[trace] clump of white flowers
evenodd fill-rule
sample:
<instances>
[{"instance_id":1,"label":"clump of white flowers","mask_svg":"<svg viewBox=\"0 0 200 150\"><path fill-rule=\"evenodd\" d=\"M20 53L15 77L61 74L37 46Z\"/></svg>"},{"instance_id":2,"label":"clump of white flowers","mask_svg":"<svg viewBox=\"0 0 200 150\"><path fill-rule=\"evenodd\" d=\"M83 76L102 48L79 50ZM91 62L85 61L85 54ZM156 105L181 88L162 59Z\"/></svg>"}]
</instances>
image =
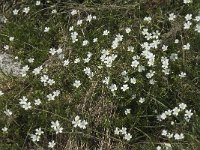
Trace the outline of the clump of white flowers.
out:
<instances>
[{"instance_id":1,"label":"clump of white flowers","mask_svg":"<svg viewBox=\"0 0 200 150\"><path fill-rule=\"evenodd\" d=\"M33 108L32 107L30 101L29 103L27 97L24 96L18 100L21 102L19 102L20 106L26 110Z\"/></svg>"},{"instance_id":2,"label":"clump of white flowers","mask_svg":"<svg viewBox=\"0 0 200 150\"><path fill-rule=\"evenodd\" d=\"M72 122L73 127L76 127L74 128L78 127L82 129L86 129L86 125L89 123L85 120L81 120L79 116L76 116L74 120Z\"/></svg>"},{"instance_id":3,"label":"clump of white flowers","mask_svg":"<svg viewBox=\"0 0 200 150\"><path fill-rule=\"evenodd\" d=\"M53 92L53 93L48 94L47 97L48 101L51 101L56 100L54 99L60 95L60 91L58 90L54 91Z\"/></svg>"},{"instance_id":4,"label":"clump of white flowers","mask_svg":"<svg viewBox=\"0 0 200 150\"><path fill-rule=\"evenodd\" d=\"M126 127L122 127L120 130L118 127L116 127L114 133L114 134L119 135L120 135L120 134L124 136L123 138L128 141L130 141L132 137L132 135L131 134L127 132L127 128Z\"/></svg>"},{"instance_id":5,"label":"clump of white flowers","mask_svg":"<svg viewBox=\"0 0 200 150\"><path fill-rule=\"evenodd\" d=\"M31 134L30 136L32 141L35 142L36 142L40 141L41 135L44 134L44 133L41 128L37 128L39 129L35 129L35 134Z\"/></svg>"}]
</instances>

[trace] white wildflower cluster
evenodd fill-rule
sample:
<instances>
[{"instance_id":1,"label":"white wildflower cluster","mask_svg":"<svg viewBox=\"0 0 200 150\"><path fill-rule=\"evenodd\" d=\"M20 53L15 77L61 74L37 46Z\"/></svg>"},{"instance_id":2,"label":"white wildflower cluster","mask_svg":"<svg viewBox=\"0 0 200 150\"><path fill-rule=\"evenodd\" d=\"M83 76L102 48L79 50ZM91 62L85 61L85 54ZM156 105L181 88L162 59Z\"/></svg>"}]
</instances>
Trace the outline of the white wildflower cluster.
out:
<instances>
[{"instance_id":1,"label":"white wildflower cluster","mask_svg":"<svg viewBox=\"0 0 200 150\"><path fill-rule=\"evenodd\" d=\"M1 54L0 52L0 69L3 73L8 74L15 76L19 76L21 72L21 64L18 62L14 61L13 56L10 55L6 53Z\"/></svg>"},{"instance_id":2,"label":"white wildflower cluster","mask_svg":"<svg viewBox=\"0 0 200 150\"><path fill-rule=\"evenodd\" d=\"M21 68L20 73L22 77L24 77L28 74L27 73L29 70L30 69L28 65L25 65L25 66Z\"/></svg>"},{"instance_id":3,"label":"white wildflower cluster","mask_svg":"<svg viewBox=\"0 0 200 150\"><path fill-rule=\"evenodd\" d=\"M184 29L190 29L190 27L192 24L191 19L192 21L192 14L187 14L185 17Z\"/></svg>"},{"instance_id":4,"label":"white wildflower cluster","mask_svg":"<svg viewBox=\"0 0 200 150\"><path fill-rule=\"evenodd\" d=\"M150 23L152 19L151 17L144 17L144 21Z\"/></svg>"},{"instance_id":5,"label":"white wildflower cluster","mask_svg":"<svg viewBox=\"0 0 200 150\"><path fill-rule=\"evenodd\" d=\"M81 120L79 116L76 116L74 120L72 122L73 127L76 127L74 128L78 127L82 129L86 129L86 125L89 123L85 120Z\"/></svg>"},{"instance_id":6,"label":"white wildflower cluster","mask_svg":"<svg viewBox=\"0 0 200 150\"><path fill-rule=\"evenodd\" d=\"M87 68L83 68L85 69L83 70L85 74L90 78L88 79L92 79L92 78L94 75L94 71L93 73L89 67L85 67Z\"/></svg>"},{"instance_id":7,"label":"white wildflower cluster","mask_svg":"<svg viewBox=\"0 0 200 150\"><path fill-rule=\"evenodd\" d=\"M48 101L51 101L56 100L54 99L60 95L60 91L58 90L54 91L53 92L53 93L48 94L47 97Z\"/></svg>"},{"instance_id":8,"label":"white wildflower cluster","mask_svg":"<svg viewBox=\"0 0 200 150\"><path fill-rule=\"evenodd\" d=\"M54 80L49 78L47 74L46 76L45 74L41 76L40 80L44 85L45 86L50 85L50 86L56 83L55 82Z\"/></svg>"},{"instance_id":9,"label":"white wildflower cluster","mask_svg":"<svg viewBox=\"0 0 200 150\"><path fill-rule=\"evenodd\" d=\"M108 50L103 49L101 52L102 56L101 54L100 60L106 65L106 67L110 68L108 67L112 67L113 60L114 61L117 57L117 55L115 54L110 54Z\"/></svg>"},{"instance_id":10,"label":"white wildflower cluster","mask_svg":"<svg viewBox=\"0 0 200 150\"><path fill-rule=\"evenodd\" d=\"M87 58L83 59L84 63L88 63L90 60L92 56L92 53L90 52L87 53Z\"/></svg>"},{"instance_id":11,"label":"white wildflower cluster","mask_svg":"<svg viewBox=\"0 0 200 150\"><path fill-rule=\"evenodd\" d=\"M29 103L27 97L24 96L18 100L21 102L19 102L20 106L26 110L33 108L32 107L30 101Z\"/></svg>"},{"instance_id":12,"label":"white wildflower cluster","mask_svg":"<svg viewBox=\"0 0 200 150\"><path fill-rule=\"evenodd\" d=\"M174 107L173 109L170 109L164 112L160 115L158 117L159 121L161 121L165 120L169 117L172 118L180 116L180 114L184 113L184 120L185 118L186 122L189 122L193 114L194 113L190 110L186 110L187 106L185 103L180 103L178 107ZM174 138L176 140L180 140L184 139L184 137L183 133L173 133L173 132L171 133L165 129L163 130L162 131L161 135L166 137L169 138ZM175 121L172 120L171 123L172 126L175 125Z\"/></svg>"},{"instance_id":13,"label":"white wildflower cluster","mask_svg":"<svg viewBox=\"0 0 200 150\"><path fill-rule=\"evenodd\" d=\"M53 55L62 53L63 49L62 51L62 48L59 47L58 49L52 48L50 48L49 52L53 57Z\"/></svg>"},{"instance_id":14,"label":"white wildflower cluster","mask_svg":"<svg viewBox=\"0 0 200 150\"><path fill-rule=\"evenodd\" d=\"M35 134L31 134L30 136L32 141L35 142L36 142L40 141L41 135L44 134L44 133L41 128L37 128L39 129L35 129Z\"/></svg>"},{"instance_id":15,"label":"white wildflower cluster","mask_svg":"<svg viewBox=\"0 0 200 150\"><path fill-rule=\"evenodd\" d=\"M184 139L184 134L182 133L178 134L180 133L170 133L170 132L166 130L162 130L162 131L161 135L166 137L170 139L173 138L176 140L180 140Z\"/></svg>"},{"instance_id":16,"label":"white wildflower cluster","mask_svg":"<svg viewBox=\"0 0 200 150\"><path fill-rule=\"evenodd\" d=\"M41 74L39 73L42 71L43 67L41 66L40 66L36 68L31 72L35 75Z\"/></svg>"},{"instance_id":17,"label":"white wildflower cluster","mask_svg":"<svg viewBox=\"0 0 200 150\"><path fill-rule=\"evenodd\" d=\"M60 124L58 120L54 121L56 122L52 121L51 124L51 128L53 128L53 129L56 133L56 134L64 132L63 131L63 129Z\"/></svg>"},{"instance_id":18,"label":"white wildflower cluster","mask_svg":"<svg viewBox=\"0 0 200 150\"><path fill-rule=\"evenodd\" d=\"M72 43L74 43L78 41L78 37L77 39L78 35L78 34L75 30L74 32L71 32L71 35Z\"/></svg>"},{"instance_id":19,"label":"white wildflower cluster","mask_svg":"<svg viewBox=\"0 0 200 150\"><path fill-rule=\"evenodd\" d=\"M122 127L120 130L118 127L116 127L114 133L114 134L119 135L120 135L120 134L124 136L123 138L128 141L130 141L132 137L132 135L131 134L127 132L127 128L126 127Z\"/></svg>"},{"instance_id":20,"label":"white wildflower cluster","mask_svg":"<svg viewBox=\"0 0 200 150\"><path fill-rule=\"evenodd\" d=\"M112 46L110 46L114 49L116 49L119 45L120 41L121 43L123 39L123 35L119 34L117 34L113 42L112 41Z\"/></svg>"},{"instance_id":21,"label":"white wildflower cluster","mask_svg":"<svg viewBox=\"0 0 200 150\"><path fill-rule=\"evenodd\" d=\"M188 4L193 2L193 0L183 0L184 5L185 4Z\"/></svg>"},{"instance_id":22,"label":"white wildflower cluster","mask_svg":"<svg viewBox=\"0 0 200 150\"><path fill-rule=\"evenodd\" d=\"M161 120L164 120L168 118L166 117L169 117L173 115L175 117L176 117L181 113L179 112L184 112L185 114L184 113L185 119L188 123L191 118L193 114L191 110L186 110L187 105L183 103L180 103L178 107L174 107L172 110L170 109L164 112L159 116L161 122Z\"/></svg>"},{"instance_id":23,"label":"white wildflower cluster","mask_svg":"<svg viewBox=\"0 0 200 150\"><path fill-rule=\"evenodd\" d=\"M162 70L163 68L162 72L166 75L169 75L169 71L170 71L168 67L169 67L169 59L166 57L162 56L161 58L162 66Z\"/></svg>"}]
</instances>

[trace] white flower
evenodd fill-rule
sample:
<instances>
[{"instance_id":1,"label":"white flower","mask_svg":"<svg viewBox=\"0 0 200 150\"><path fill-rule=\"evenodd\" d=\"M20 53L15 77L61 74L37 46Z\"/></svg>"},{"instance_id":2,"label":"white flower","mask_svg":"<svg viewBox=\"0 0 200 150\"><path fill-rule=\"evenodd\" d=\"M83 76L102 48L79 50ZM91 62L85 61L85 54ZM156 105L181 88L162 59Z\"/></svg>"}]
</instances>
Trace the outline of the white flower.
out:
<instances>
[{"instance_id":1,"label":"white flower","mask_svg":"<svg viewBox=\"0 0 200 150\"><path fill-rule=\"evenodd\" d=\"M125 91L129 89L128 84L125 84L121 87L122 91Z\"/></svg>"},{"instance_id":2,"label":"white flower","mask_svg":"<svg viewBox=\"0 0 200 150\"><path fill-rule=\"evenodd\" d=\"M130 114L131 109L126 109L125 112L126 115Z\"/></svg>"},{"instance_id":3,"label":"white flower","mask_svg":"<svg viewBox=\"0 0 200 150\"><path fill-rule=\"evenodd\" d=\"M139 65L139 61L137 60L133 60L131 66L131 67L135 67L135 68Z\"/></svg>"},{"instance_id":4,"label":"white flower","mask_svg":"<svg viewBox=\"0 0 200 150\"><path fill-rule=\"evenodd\" d=\"M11 42L14 41L14 37L9 37L9 39Z\"/></svg>"},{"instance_id":5,"label":"white flower","mask_svg":"<svg viewBox=\"0 0 200 150\"><path fill-rule=\"evenodd\" d=\"M179 140L184 139L184 137L183 133L179 134L177 132L174 136L175 140Z\"/></svg>"},{"instance_id":6,"label":"white flower","mask_svg":"<svg viewBox=\"0 0 200 150\"><path fill-rule=\"evenodd\" d=\"M108 30L104 30L106 31L103 31L103 35L108 35L110 32Z\"/></svg>"},{"instance_id":7,"label":"white flower","mask_svg":"<svg viewBox=\"0 0 200 150\"><path fill-rule=\"evenodd\" d=\"M53 92L54 96L59 96L60 92L61 91L57 90Z\"/></svg>"},{"instance_id":8,"label":"white flower","mask_svg":"<svg viewBox=\"0 0 200 150\"><path fill-rule=\"evenodd\" d=\"M182 72L179 74L179 77L183 78L186 77L186 73Z\"/></svg>"},{"instance_id":9,"label":"white flower","mask_svg":"<svg viewBox=\"0 0 200 150\"><path fill-rule=\"evenodd\" d=\"M114 133L114 134L119 135L120 131L118 127L116 127Z\"/></svg>"},{"instance_id":10,"label":"white flower","mask_svg":"<svg viewBox=\"0 0 200 150\"><path fill-rule=\"evenodd\" d=\"M157 146L156 149L157 150L161 150L161 146Z\"/></svg>"},{"instance_id":11,"label":"white flower","mask_svg":"<svg viewBox=\"0 0 200 150\"><path fill-rule=\"evenodd\" d=\"M184 29L189 29L192 24L190 21L188 21L184 23Z\"/></svg>"},{"instance_id":12,"label":"white flower","mask_svg":"<svg viewBox=\"0 0 200 150\"><path fill-rule=\"evenodd\" d=\"M33 63L34 62L34 58L29 58L28 61L29 63Z\"/></svg>"},{"instance_id":13,"label":"white flower","mask_svg":"<svg viewBox=\"0 0 200 150\"><path fill-rule=\"evenodd\" d=\"M188 43L185 45L183 45L183 49L185 50L189 50L190 48L190 44Z\"/></svg>"},{"instance_id":14,"label":"white flower","mask_svg":"<svg viewBox=\"0 0 200 150\"><path fill-rule=\"evenodd\" d=\"M27 14L30 10L30 8L29 7L25 7L23 10L23 12Z\"/></svg>"},{"instance_id":15,"label":"white flower","mask_svg":"<svg viewBox=\"0 0 200 150\"><path fill-rule=\"evenodd\" d=\"M197 24L195 28L195 32L196 30L199 34L200 32L200 24Z\"/></svg>"},{"instance_id":16,"label":"white flower","mask_svg":"<svg viewBox=\"0 0 200 150\"><path fill-rule=\"evenodd\" d=\"M84 40L82 44L82 46L85 46L89 44L89 41L88 40Z\"/></svg>"},{"instance_id":17,"label":"white flower","mask_svg":"<svg viewBox=\"0 0 200 150\"><path fill-rule=\"evenodd\" d=\"M84 120L80 122L79 127L83 129L86 129L86 124L87 126L88 122Z\"/></svg>"},{"instance_id":18,"label":"white flower","mask_svg":"<svg viewBox=\"0 0 200 150\"><path fill-rule=\"evenodd\" d=\"M41 104L41 100L40 99L36 99L34 104L36 105L40 105Z\"/></svg>"},{"instance_id":19,"label":"white flower","mask_svg":"<svg viewBox=\"0 0 200 150\"><path fill-rule=\"evenodd\" d=\"M68 66L69 64L69 60L67 59L68 60L64 60L63 65L64 66Z\"/></svg>"},{"instance_id":20,"label":"white flower","mask_svg":"<svg viewBox=\"0 0 200 150\"><path fill-rule=\"evenodd\" d=\"M83 21L84 20L78 20L77 23L77 25L82 25Z\"/></svg>"},{"instance_id":21,"label":"white flower","mask_svg":"<svg viewBox=\"0 0 200 150\"><path fill-rule=\"evenodd\" d=\"M35 134L40 136L41 135L45 133L40 129L42 128L39 128L35 130L37 132Z\"/></svg>"},{"instance_id":22,"label":"white flower","mask_svg":"<svg viewBox=\"0 0 200 150\"><path fill-rule=\"evenodd\" d=\"M49 32L50 28L51 27L45 27L44 32Z\"/></svg>"},{"instance_id":23,"label":"white flower","mask_svg":"<svg viewBox=\"0 0 200 150\"><path fill-rule=\"evenodd\" d=\"M74 9L71 11L71 15L73 16L76 15L79 11Z\"/></svg>"},{"instance_id":24,"label":"white flower","mask_svg":"<svg viewBox=\"0 0 200 150\"><path fill-rule=\"evenodd\" d=\"M4 95L4 94L0 89L0 96Z\"/></svg>"},{"instance_id":25,"label":"white flower","mask_svg":"<svg viewBox=\"0 0 200 150\"><path fill-rule=\"evenodd\" d=\"M73 82L73 87L74 85L77 89L81 84L82 83L78 80L75 80L74 84Z\"/></svg>"},{"instance_id":26,"label":"white flower","mask_svg":"<svg viewBox=\"0 0 200 150\"><path fill-rule=\"evenodd\" d=\"M56 100L55 99L55 95L51 94L49 94L47 95L48 101Z\"/></svg>"},{"instance_id":27,"label":"white flower","mask_svg":"<svg viewBox=\"0 0 200 150\"><path fill-rule=\"evenodd\" d=\"M12 111L11 111L8 109L7 108L4 112L7 116L11 116L12 115Z\"/></svg>"},{"instance_id":28,"label":"white flower","mask_svg":"<svg viewBox=\"0 0 200 150\"><path fill-rule=\"evenodd\" d=\"M55 148L53 147L57 144L54 142L54 140L48 143L48 145L49 148Z\"/></svg>"},{"instance_id":29,"label":"white flower","mask_svg":"<svg viewBox=\"0 0 200 150\"><path fill-rule=\"evenodd\" d=\"M192 14L187 14L185 17L186 21L188 21L192 19Z\"/></svg>"},{"instance_id":30,"label":"white flower","mask_svg":"<svg viewBox=\"0 0 200 150\"><path fill-rule=\"evenodd\" d=\"M163 52L164 50L165 52L168 48L168 46L164 45L162 47Z\"/></svg>"},{"instance_id":31,"label":"white flower","mask_svg":"<svg viewBox=\"0 0 200 150\"><path fill-rule=\"evenodd\" d=\"M130 33L131 31L132 30L128 27L125 29L126 33Z\"/></svg>"},{"instance_id":32,"label":"white flower","mask_svg":"<svg viewBox=\"0 0 200 150\"><path fill-rule=\"evenodd\" d=\"M145 17L144 20L145 21L149 23L151 22L152 18L150 17Z\"/></svg>"},{"instance_id":33,"label":"white flower","mask_svg":"<svg viewBox=\"0 0 200 150\"><path fill-rule=\"evenodd\" d=\"M52 79L50 79L46 82L50 85L56 84L54 83L56 82Z\"/></svg>"},{"instance_id":34,"label":"white flower","mask_svg":"<svg viewBox=\"0 0 200 150\"><path fill-rule=\"evenodd\" d=\"M117 89L117 88L116 84L111 84L109 88L111 91L112 92L116 91Z\"/></svg>"},{"instance_id":35,"label":"white flower","mask_svg":"<svg viewBox=\"0 0 200 150\"><path fill-rule=\"evenodd\" d=\"M77 128L75 127L80 126L81 122L79 115L78 117L77 115L73 121L72 120L73 127Z\"/></svg>"},{"instance_id":36,"label":"white flower","mask_svg":"<svg viewBox=\"0 0 200 150\"><path fill-rule=\"evenodd\" d=\"M174 21L174 20L176 17L177 16L173 14L175 13L171 13L170 15L169 13L169 19L168 17L169 21Z\"/></svg>"},{"instance_id":37,"label":"white flower","mask_svg":"<svg viewBox=\"0 0 200 150\"><path fill-rule=\"evenodd\" d=\"M32 134L30 135L33 142L38 142L40 139L40 137L41 136Z\"/></svg>"},{"instance_id":38,"label":"white flower","mask_svg":"<svg viewBox=\"0 0 200 150\"><path fill-rule=\"evenodd\" d=\"M176 116L178 116L179 112L181 111L180 108L176 107L172 110L174 112L172 114Z\"/></svg>"},{"instance_id":39,"label":"white flower","mask_svg":"<svg viewBox=\"0 0 200 150\"><path fill-rule=\"evenodd\" d=\"M5 134L8 130L8 128L7 127L3 127L2 130Z\"/></svg>"},{"instance_id":40,"label":"white flower","mask_svg":"<svg viewBox=\"0 0 200 150\"><path fill-rule=\"evenodd\" d=\"M185 117L190 118L192 118L190 117L194 114L190 111L192 110L186 110L185 113Z\"/></svg>"},{"instance_id":41,"label":"white flower","mask_svg":"<svg viewBox=\"0 0 200 150\"><path fill-rule=\"evenodd\" d=\"M127 134L127 128L126 127L121 127L123 128L119 131L124 135Z\"/></svg>"},{"instance_id":42,"label":"white flower","mask_svg":"<svg viewBox=\"0 0 200 150\"><path fill-rule=\"evenodd\" d=\"M185 4L192 3L194 1L192 0L183 0L184 5Z\"/></svg>"},{"instance_id":43,"label":"white flower","mask_svg":"<svg viewBox=\"0 0 200 150\"><path fill-rule=\"evenodd\" d=\"M56 14L57 12L56 8L55 10L54 8L51 12L52 14Z\"/></svg>"},{"instance_id":44,"label":"white flower","mask_svg":"<svg viewBox=\"0 0 200 150\"><path fill-rule=\"evenodd\" d=\"M80 62L80 58L76 58L74 61L75 64L76 62L76 64Z\"/></svg>"},{"instance_id":45,"label":"white flower","mask_svg":"<svg viewBox=\"0 0 200 150\"><path fill-rule=\"evenodd\" d=\"M23 105L21 106L26 110L27 110L31 108L31 104L32 103L28 102Z\"/></svg>"},{"instance_id":46,"label":"white flower","mask_svg":"<svg viewBox=\"0 0 200 150\"><path fill-rule=\"evenodd\" d=\"M196 16L194 20L198 22L200 21L200 15Z\"/></svg>"},{"instance_id":47,"label":"white flower","mask_svg":"<svg viewBox=\"0 0 200 150\"><path fill-rule=\"evenodd\" d=\"M186 104L182 103L180 105L179 103L179 107L182 111L183 110L188 106Z\"/></svg>"},{"instance_id":48,"label":"white flower","mask_svg":"<svg viewBox=\"0 0 200 150\"><path fill-rule=\"evenodd\" d=\"M91 14L87 16L86 21L91 22L92 18L92 15Z\"/></svg>"},{"instance_id":49,"label":"white flower","mask_svg":"<svg viewBox=\"0 0 200 150\"><path fill-rule=\"evenodd\" d=\"M44 83L46 83L49 79L50 78L46 75L42 75L44 76L41 76L40 81Z\"/></svg>"},{"instance_id":50,"label":"white flower","mask_svg":"<svg viewBox=\"0 0 200 150\"><path fill-rule=\"evenodd\" d=\"M140 98L139 101L140 103L144 103L145 102L145 98Z\"/></svg>"},{"instance_id":51,"label":"white flower","mask_svg":"<svg viewBox=\"0 0 200 150\"><path fill-rule=\"evenodd\" d=\"M98 40L98 38L94 38L93 41L95 44Z\"/></svg>"},{"instance_id":52,"label":"white flower","mask_svg":"<svg viewBox=\"0 0 200 150\"><path fill-rule=\"evenodd\" d=\"M129 133L128 133L124 135L124 139L128 141L130 141L130 140L132 137L133 136Z\"/></svg>"},{"instance_id":53,"label":"white flower","mask_svg":"<svg viewBox=\"0 0 200 150\"><path fill-rule=\"evenodd\" d=\"M13 15L18 15L19 10L15 9L13 11Z\"/></svg>"},{"instance_id":54,"label":"white flower","mask_svg":"<svg viewBox=\"0 0 200 150\"><path fill-rule=\"evenodd\" d=\"M166 136L167 136L168 133L167 130L162 130L162 131L161 135Z\"/></svg>"},{"instance_id":55,"label":"white flower","mask_svg":"<svg viewBox=\"0 0 200 150\"><path fill-rule=\"evenodd\" d=\"M56 54L56 49L54 48L50 48L49 54L50 53L52 55Z\"/></svg>"},{"instance_id":56,"label":"white flower","mask_svg":"<svg viewBox=\"0 0 200 150\"><path fill-rule=\"evenodd\" d=\"M54 123L54 121L51 122L51 125L52 123L51 128L53 128L56 133L56 134L61 133L62 133L63 129L60 125L59 121L57 119Z\"/></svg>"},{"instance_id":57,"label":"white flower","mask_svg":"<svg viewBox=\"0 0 200 150\"><path fill-rule=\"evenodd\" d=\"M173 62L174 61L178 59L178 55L176 53L172 53L170 56L170 58Z\"/></svg>"},{"instance_id":58,"label":"white flower","mask_svg":"<svg viewBox=\"0 0 200 150\"><path fill-rule=\"evenodd\" d=\"M38 6L42 3L40 1L36 1L36 4L34 5Z\"/></svg>"},{"instance_id":59,"label":"white flower","mask_svg":"<svg viewBox=\"0 0 200 150\"><path fill-rule=\"evenodd\" d=\"M162 113L160 116L161 119L164 120L168 117L167 116L165 113Z\"/></svg>"},{"instance_id":60,"label":"white flower","mask_svg":"<svg viewBox=\"0 0 200 150\"><path fill-rule=\"evenodd\" d=\"M176 38L174 43L177 43L175 44L179 43L179 40L177 39Z\"/></svg>"},{"instance_id":61,"label":"white flower","mask_svg":"<svg viewBox=\"0 0 200 150\"><path fill-rule=\"evenodd\" d=\"M43 68L42 66L39 67L34 69L32 72L34 75L38 75L41 71Z\"/></svg>"},{"instance_id":62,"label":"white flower","mask_svg":"<svg viewBox=\"0 0 200 150\"><path fill-rule=\"evenodd\" d=\"M105 77L104 80L102 80L103 83L107 85L109 84L110 77Z\"/></svg>"},{"instance_id":63,"label":"white flower","mask_svg":"<svg viewBox=\"0 0 200 150\"><path fill-rule=\"evenodd\" d=\"M133 52L134 52L134 47L132 46L128 46L128 50L126 51Z\"/></svg>"},{"instance_id":64,"label":"white flower","mask_svg":"<svg viewBox=\"0 0 200 150\"><path fill-rule=\"evenodd\" d=\"M4 48L6 50L10 49L9 48L9 45L5 45Z\"/></svg>"}]
</instances>

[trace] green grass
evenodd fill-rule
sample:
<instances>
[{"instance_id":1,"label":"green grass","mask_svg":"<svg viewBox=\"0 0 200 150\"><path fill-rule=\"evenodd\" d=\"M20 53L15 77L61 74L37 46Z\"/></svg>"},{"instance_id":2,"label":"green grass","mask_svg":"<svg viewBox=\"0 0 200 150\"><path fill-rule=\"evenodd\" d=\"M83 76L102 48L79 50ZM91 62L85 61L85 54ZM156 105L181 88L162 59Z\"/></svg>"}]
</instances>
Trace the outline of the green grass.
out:
<instances>
[{"instance_id":1,"label":"green grass","mask_svg":"<svg viewBox=\"0 0 200 150\"><path fill-rule=\"evenodd\" d=\"M159 145L166 143L171 143L173 149L189 149L198 150L200 146L200 122L199 118L200 96L200 57L199 45L200 37L199 33L194 30L196 22L192 21L193 24L189 30L183 30L184 18L186 14L192 14L193 18L199 14L200 3L195 1L191 4L183 4L182 0L175 1L171 0L155 1L140 0L126 1L113 1L109 0L101 1L97 1L87 0L82 2L74 1L65 2L61 0L58 2L45 3L40 6L35 6L35 1L19 2L15 4L8 1L3 1L0 10L3 15L8 19L7 23L0 23L0 54L5 52L14 56L18 56L22 66L29 65L30 69L25 77L15 77L11 75L0 74L0 89L5 94L0 97L0 128L8 126L8 133L0 132L0 149L4 150L11 149L48 149L48 142L52 140L56 142L55 150L70 149L108 149L119 150L136 149L140 150L144 149L153 150ZM161 43L158 49L150 50L156 55L154 67L149 67L145 58L142 55L139 62L146 67L145 71L141 73L131 67L132 56L140 55L143 50L140 45L147 41L141 33L142 28L148 28L150 32L158 30L161 34ZM157 121L157 116L167 110L172 109L181 103L187 104L187 108L192 110L194 114L189 122L184 121L184 113L177 117L172 116L161 122ZM111 54L117 54L118 56L110 68L103 65L100 59L102 49L108 49ZM164 75L162 71L162 65L160 61L162 56L170 57L171 53L177 53L179 59L174 62L169 61L170 75ZM123 92L120 88L124 83L121 74L125 69L128 73L129 77L135 77L138 81L135 85L129 83L129 90ZM62 47L64 58L70 60L69 66L63 67L63 60L49 54L49 49L53 47L57 48ZM171 132L183 133L185 138L182 140L169 139L161 135L162 129L166 129ZM86 129L74 128L72 122L77 114L82 119L88 120L88 124ZM114 131L116 127L126 127L128 133L131 133L132 137L131 141L127 141L120 135L115 135ZM110 82L115 84L119 87L114 96L102 81L106 76L110 76ZM26 96L32 105L31 109L27 111L20 107L19 100L22 96ZM39 142L32 142L30 136L40 126L44 132ZM49 78L54 79L56 83L51 86L45 86L40 81L41 74L47 74ZM51 127L51 121L59 120L60 124L64 128L63 133L56 134ZM116 49L111 48L112 42L118 33L123 34L123 40ZM96 15L97 19L90 22L83 21L81 26L76 25L78 19L85 19L88 14ZM74 29L79 35L79 39L76 43L72 43L69 28L74 25ZM93 54L89 63L73 63L74 59L78 58L82 59L86 58L89 51ZM57 97L55 101L48 101L46 96L56 90L60 90L61 94ZM149 84L149 80L146 75L151 69L156 72L153 78L157 81L154 85ZM86 67L90 67L94 73L94 77L90 80L83 70ZM38 75L33 75L32 70L41 65L43 65L42 73ZM172 23L167 19L170 13L175 13L178 17ZM75 80L80 80L82 84L77 90L73 85ZM34 99L41 98L42 104L39 106L34 106ZM3 111L7 108L13 112L11 117L6 116ZM22 13L22 8L30 6L30 12L27 14ZM145 16L149 16L153 19L149 24L143 21ZM182 50L182 46L190 42L190 50ZM19 13L16 17L11 13L15 8L20 9ZM179 78L180 71L187 72L186 78ZM89 46L82 46L82 41L86 39L90 41ZM134 46L134 53L127 52L127 46ZM69 13L76 8L80 13L74 16ZM165 52L162 51L162 44L168 45L168 50ZM126 116L124 112L127 108L131 108L131 113ZM144 97L145 101L142 105L138 102L140 97ZM110 31L107 37L102 34L105 29ZM131 31L128 35L125 31L125 27L130 27ZM35 58L34 63L28 63L28 58ZM45 27L50 27L50 31L46 33L43 32ZM13 42L9 41L10 36L16 37ZM97 43L92 42L93 38L99 38ZM9 45L9 51L2 48L6 45ZM54 9L58 10L55 15L50 12ZM177 44L173 43L176 38L181 41ZM172 120L176 120L175 125L170 125ZM133 94L137 95L135 99L131 99ZM103 69L98 69L101 64Z\"/></svg>"}]
</instances>

